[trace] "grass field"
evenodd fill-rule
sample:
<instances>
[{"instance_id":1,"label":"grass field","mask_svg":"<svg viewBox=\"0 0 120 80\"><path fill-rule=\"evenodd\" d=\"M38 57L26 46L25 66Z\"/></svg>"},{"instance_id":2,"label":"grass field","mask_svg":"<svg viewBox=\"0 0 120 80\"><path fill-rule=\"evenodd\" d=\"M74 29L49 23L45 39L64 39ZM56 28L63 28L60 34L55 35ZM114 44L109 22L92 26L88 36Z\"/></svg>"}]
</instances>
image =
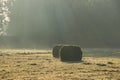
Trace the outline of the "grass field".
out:
<instances>
[{"instance_id":1,"label":"grass field","mask_svg":"<svg viewBox=\"0 0 120 80\"><path fill-rule=\"evenodd\" d=\"M1 50L0 51L0 80L120 80L120 50L118 49L83 49L83 57L82 62L62 62L58 59L53 58L51 52L51 50L15 50L3 49Z\"/></svg>"}]
</instances>

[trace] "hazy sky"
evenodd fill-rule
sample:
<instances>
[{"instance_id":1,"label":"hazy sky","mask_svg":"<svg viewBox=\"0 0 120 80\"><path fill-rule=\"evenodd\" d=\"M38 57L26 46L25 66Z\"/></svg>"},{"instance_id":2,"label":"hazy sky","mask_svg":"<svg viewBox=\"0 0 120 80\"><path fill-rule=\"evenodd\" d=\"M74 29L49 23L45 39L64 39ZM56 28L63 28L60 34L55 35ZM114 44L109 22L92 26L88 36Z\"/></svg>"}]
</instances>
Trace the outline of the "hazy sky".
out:
<instances>
[{"instance_id":1,"label":"hazy sky","mask_svg":"<svg viewBox=\"0 0 120 80\"><path fill-rule=\"evenodd\" d=\"M120 35L119 37L120 31L120 1L118 0L16 0L14 3L13 7L10 9L12 10L11 15L11 22L9 26L8 33L15 36L19 36L20 39L24 42L43 43L50 44L63 43L68 44L66 43L73 44L81 44L82 46L89 47L93 47L91 46L98 47L100 46L105 47L103 46L110 47L120 47Z\"/></svg>"}]
</instances>

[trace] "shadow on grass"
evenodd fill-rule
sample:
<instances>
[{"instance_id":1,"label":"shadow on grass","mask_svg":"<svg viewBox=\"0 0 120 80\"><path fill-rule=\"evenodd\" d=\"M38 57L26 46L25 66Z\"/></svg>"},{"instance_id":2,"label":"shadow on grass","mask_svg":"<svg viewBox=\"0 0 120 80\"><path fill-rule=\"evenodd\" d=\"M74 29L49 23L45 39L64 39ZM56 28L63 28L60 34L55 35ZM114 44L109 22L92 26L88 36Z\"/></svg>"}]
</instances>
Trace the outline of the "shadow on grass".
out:
<instances>
[{"instance_id":1,"label":"shadow on grass","mask_svg":"<svg viewBox=\"0 0 120 80\"><path fill-rule=\"evenodd\" d=\"M83 63L85 61L82 60L80 61L62 61L60 62L69 63Z\"/></svg>"}]
</instances>

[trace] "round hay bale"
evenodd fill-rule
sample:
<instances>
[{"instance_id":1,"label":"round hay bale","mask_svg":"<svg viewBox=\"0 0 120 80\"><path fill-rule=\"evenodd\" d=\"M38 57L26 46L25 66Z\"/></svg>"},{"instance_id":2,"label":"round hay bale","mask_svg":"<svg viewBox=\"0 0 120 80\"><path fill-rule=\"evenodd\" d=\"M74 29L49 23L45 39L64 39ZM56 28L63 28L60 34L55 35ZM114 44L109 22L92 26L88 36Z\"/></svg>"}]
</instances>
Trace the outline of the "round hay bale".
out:
<instances>
[{"instance_id":1,"label":"round hay bale","mask_svg":"<svg viewBox=\"0 0 120 80\"><path fill-rule=\"evenodd\" d=\"M64 62L69 61L81 61L82 59L82 52L80 47L78 46L63 46L62 48L61 46L60 53L60 57L61 61L66 61Z\"/></svg>"},{"instance_id":2,"label":"round hay bale","mask_svg":"<svg viewBox=\"0 0 120 80\"><path fill-rule=\"evenodd\" d=\"M55 46L54 47L52 53L53 57L58 58L59 58L59 51L62 46L63 45L57 45Z\"/></svg>"}]
</instances>

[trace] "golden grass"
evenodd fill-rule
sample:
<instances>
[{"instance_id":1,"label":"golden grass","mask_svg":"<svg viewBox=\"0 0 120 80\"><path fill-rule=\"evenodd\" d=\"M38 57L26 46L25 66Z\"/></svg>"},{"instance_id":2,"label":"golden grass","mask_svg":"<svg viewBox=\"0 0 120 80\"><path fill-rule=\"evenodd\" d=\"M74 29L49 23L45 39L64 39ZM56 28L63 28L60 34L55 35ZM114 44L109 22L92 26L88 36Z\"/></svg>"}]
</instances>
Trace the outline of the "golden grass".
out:
<instances>
[{"instance_id":1,"label":"golden grass","mask_svg":"<svg viewBox=\"0 0 120 80\"><path fill-rule=\"evenodd\" d=\"M120 80L120 59L118 58L100 57L102 58L88 57L84 57L82 62L78 62L74 63L70 62L62 62L58 59L53 58L51 53L50 52L52 51L40 50L0 50L0 80L103 80Z\"/></svg>"}]
</instances>

